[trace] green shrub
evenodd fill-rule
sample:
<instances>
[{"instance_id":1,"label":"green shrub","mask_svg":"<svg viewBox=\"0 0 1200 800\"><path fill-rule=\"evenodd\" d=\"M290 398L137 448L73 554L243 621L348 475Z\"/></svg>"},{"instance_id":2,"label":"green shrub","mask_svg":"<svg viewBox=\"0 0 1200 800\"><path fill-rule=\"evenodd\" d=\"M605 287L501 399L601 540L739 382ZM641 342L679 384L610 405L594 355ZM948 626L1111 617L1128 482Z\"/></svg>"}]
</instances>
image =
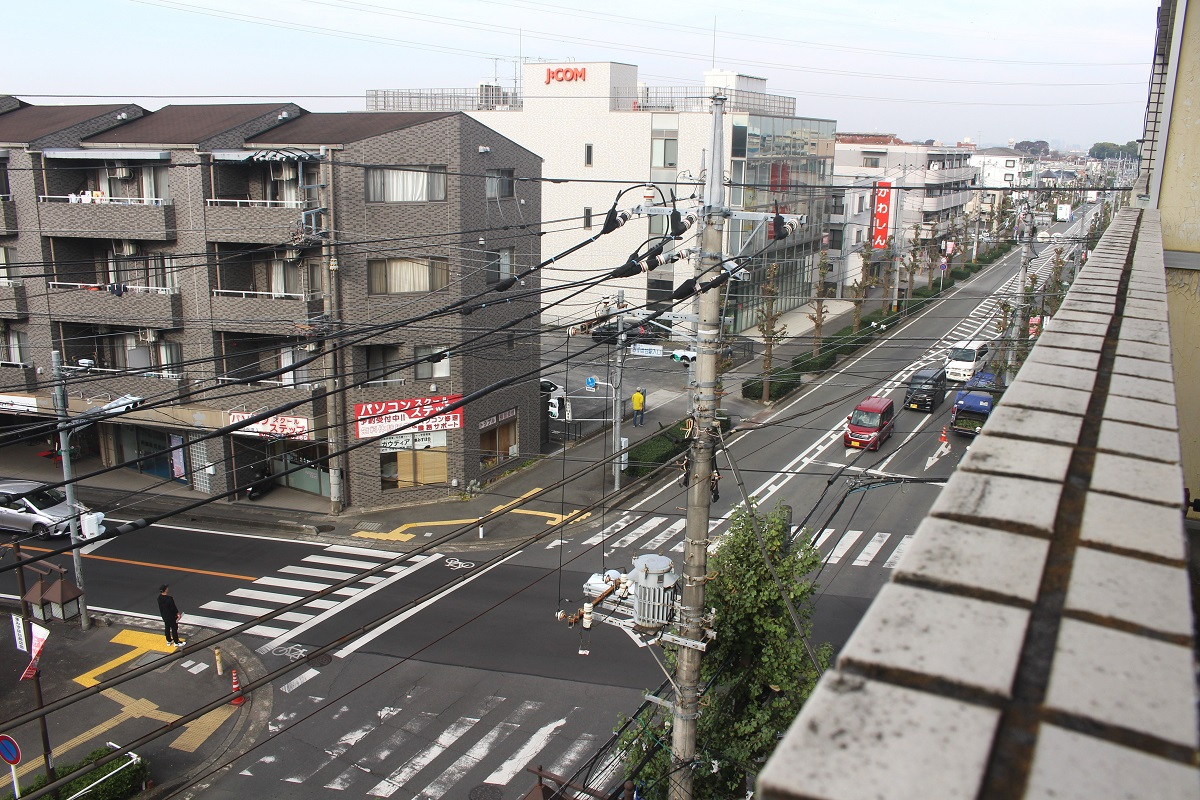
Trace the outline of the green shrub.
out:
<instances>
[{"instance_id":1,"label":"green shrub","mask_svg":"<svg viewBox=\"0 0 1200 800\"><path fill-rule=\"evenodd\" d=\"M957 281L963 281L967 280L971 277L971 273L968 271L957 267L950 270L950 277Z\"/></svg>"},{"instance_id":2,"label":"green shrub","mask_svg":"<svg viewBox=\"0 0 1200 800\"><path fill-rule=\"evenodd\" d=\"M628 453L629 463L624 473L631 478L636 478L650 473L660 465L672 461L690 447L690 442L684 439L686 420L681 420L633 446ZM717 422L723 432L728 432L732 426L732 420L719 408L716 412Z\"/></svg>"},{"instance_id":3,"label":"green shrub","mask_svg":"<svg viewBox=\"0 0 1200 800\"><path fill-rule=\"evenodd\" d=\"M102 777L121 769L114 777L105 780L83 796L89 800L126 800L140 793L145 782L149 776L149 765L145 759L120 769L130 761L127 756L122 756L70 782L58 790L58 797L69 797L83 791ZM88 753L80 762L56 764L56 775L63 776L88 765L113 752L110 748L100 748ZM21 785L23 794L30 793L47 785L46 775L42 772L28 784ZM2 795L1 800L13 800L13 794Z\"/></svg>"}]
</instances>

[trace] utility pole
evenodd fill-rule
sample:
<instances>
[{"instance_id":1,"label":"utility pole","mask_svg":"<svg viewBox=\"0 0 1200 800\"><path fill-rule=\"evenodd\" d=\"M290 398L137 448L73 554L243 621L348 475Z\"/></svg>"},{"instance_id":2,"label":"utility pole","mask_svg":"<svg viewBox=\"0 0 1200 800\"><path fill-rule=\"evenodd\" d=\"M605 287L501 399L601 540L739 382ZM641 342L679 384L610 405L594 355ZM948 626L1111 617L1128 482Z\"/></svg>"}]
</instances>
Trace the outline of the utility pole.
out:
<instances>
[{"instance_id":1,"label":"utility pole","mask_svg":"<svg viewBox=\"0 0 1200 800\"><path fill-rule=\"evenodd\" d=\"M612 388L613 394L613 441L614 455L622 450L621 430L622 428L623 400L621 392L623 363L626 341L626 337L624 333L624 318L620 311L625 306L623 290L618 290L616 303L617 315L616 319L618 334L614 379ZM614 457L613 461L614 491L620 491L621 485L622 457Z\"/></svg>"},{"instance_id":2,"label":"utility pole","mask_svg":"<svg viewBox=\"0 0 1200 800\"><path fill-rule=\"evenodd\" d=\"M81 617L81 628L84 632L90 629L90 621L87 605L80 547L78 509L75 496L70 444L70 436L68 408L62 357L61 351L55 349L52 353L52 376L55 386L54 398L58 421L58 436L65 492L67 504L71 511L69 519L70 540L73 546L72 554L76 585L80 592L79 602Z\"/></svg>"},{"instance_id":3,"label":"utility pole","mask_svg":"<svg viewBox=\"0 0 1200 800\"><path fill-rule=\"evenodd\" d=\"M328 448L334 452L340 450L344 420L344 403L338 385L339 350L336 346L337 339L333 338L334 345L327 344L324 362L327 430ZM323 310L326 331L335 336L339 328L338 282L339 266L331 236L326 236L322 245L321 261L324 267ZM334 231L333 149L325 151L321 166L321 185L319 189L323 199L325 231ZM346 454L329 458L330 500L331 514L338 515L345 507L342 465Z\"/></svg>"},{"instance_id":4,"label":"utility pole","mask_svg":"<svg viewBox=\"0 0 1200 800\"><path fill-rule=\"evenodd\" d=\"M45 715L39 715L38 719L43 751L43 759L47 783L54 783L57 779L48 732L48 727ZM26 615L26 604L24 598L27 590L24 573L24 567L18 567L16 571L17 576L21 622L24 639L32 651L32 635L31 622ZM44 702L40 677L40 668L35 668L33 675L33 684L35 707L40 711L44 706ZM17 563L21 561L20 543L15 539L11 546ZM13 797L19 797L19 786L13 784ZM54 351L54 355L58 355L58 351Z\"/></svg>"},{"instance_id":5,"label":"utility pole","mask_svg":"<svg viewBox=\"0 0 1200 800\"><path fill-rule=\"evenodd\" d=\"M697 353L693 407L692 476L688 494L680 617L680 633L685 640L700 641L703 635L704 597L707 577L708 529L711 499L710 486L715 418L717 364L720 327L720 290L715 288L700 294L696 344ZM678 692L673 710L671 775L669 793L670 800L691 800L693 793L692 763L695 759L699 705L701 651L682 646L678 653L675 682ZM724 201L723 171L724 157L723 122L724 96L717 94L713 99L713 120L711 153L705 192L705 224L701 239L701 274L710 280L718 276L723 255Z\"/></svg>"}]
</instances>

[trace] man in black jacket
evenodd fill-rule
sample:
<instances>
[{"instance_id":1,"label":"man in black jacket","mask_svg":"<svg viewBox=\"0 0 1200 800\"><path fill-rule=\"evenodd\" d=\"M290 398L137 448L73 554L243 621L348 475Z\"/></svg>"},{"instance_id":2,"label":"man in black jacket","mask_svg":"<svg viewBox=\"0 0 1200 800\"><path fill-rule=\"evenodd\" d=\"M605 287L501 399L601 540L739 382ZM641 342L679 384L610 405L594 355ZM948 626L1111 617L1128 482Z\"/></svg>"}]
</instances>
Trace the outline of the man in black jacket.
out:
<instances>
[{"instance_id":1,"label":"man in black jacket","mask_svg":"<svg viewBox=\"0 0 1200 800\"><path fill-rule=\"evenodd\" d=\"M160 613L164 623L167 642L177 647L185 646L186 642L180 639L178 633L178 621L182 615L178 609L173 598L169 593L169 585L163 584L160 588L160 594L158 598Z\"/></svg>"}]
</instances>

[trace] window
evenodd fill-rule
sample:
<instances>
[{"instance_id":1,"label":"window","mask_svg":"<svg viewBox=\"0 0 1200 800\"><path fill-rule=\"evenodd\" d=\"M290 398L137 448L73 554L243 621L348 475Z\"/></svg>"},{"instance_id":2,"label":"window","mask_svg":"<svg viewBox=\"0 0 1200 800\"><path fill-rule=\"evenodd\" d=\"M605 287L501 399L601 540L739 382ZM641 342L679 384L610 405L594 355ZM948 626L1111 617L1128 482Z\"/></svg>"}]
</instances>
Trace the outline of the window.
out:
<instances>
[{"instance_id":1,"label":"window","mask_svg":"<svg viewBox=\"0 0 1200 800\"><path fill-rule=\"evenodd\" d=\"M169 289L177 288L177 275L173 261L173 257L161 254L148 254L144 256L125 257L109 252L107 282L130 286Z\"/></svg>"},{"instance_id":2,"label":"window","mask_svg":"<svg viewBox=\"0 0 1200 800\"><path fill-rule=\"evenodd\" d=\"M440 485L448 482L446 435L445 430L412 434L404 433L391 435L380 440L379 446L381 489L405 489L425 485Z\"/></svg>"},{"instance_id":3,"label":"window","mask_svg":"<svg viewBox=\"0 0 1200 800\"><path fill-rule=\"evenodd\" d=\"M486 280L488 284L494 284L513 276L512 255L513 251L509 249L497 251L485 251L486 267Z\"/></svg>"},{"instance_id":4,"label":"window","mask_svg":"<svg viewBox=\"0 0 1200 800\"><path fill-rule=\"evenodd\" d=\"M514 169L488 169L486 173L486 199L514 198Z\"/></svg>"},{"instance_id":5,"label":"window","mask_svg":"<svg viewBox=\"0 0 1200 800\"><path fill-rule=\"evenodd\" d=\"M862 166L868 168L876 168L880 167L880 157L876 156L864 156Z\"/></svg>"},{"instance_id":6,"label":"window","mask_svg":"<svg viewBox=\"0 0 1200 800\"><path fill-rule=\"evenodd\" d=\"M23 363L29 354L28 340L25 332L14 329L10 325L6 325L0 338L0 361L11 363Z\"/></svg>"},{"instance_id":7,"label":"window","mask_svg":"<svg viewBox=\"0 0 1200 800\"><path fill-rule=\"evenodd\" d=\"M385 295L442 290L448 285L448 260L439 258L415 259L394 258L382 260L368 260L368 295Z\"/></svg>"},{"instance_id":8,"label":"window","mask_svg":"<svg viewBox=\"0 0 1200 800\"><path fill-rule=\"evenodd\" d=\"M866 205L866 195L860 194L857 198L857 209L856 213L861 213L865 211Z\"/></svg>"},{"instance_id":9,"label":"window","mask_svg":"<svg viewBox=\"0 0 1200 800\"><path fill-rule=\"evenodd\" d=\"M14 260L13 256L15 252L15 248L0 247L0 284L6 285L11 280L11 276L8 265Z\"/></svg>"},{"instance_id":10,"label":"window","mask_svg":"<svg viewBox=\"0 0 1200 800\"><path fill-rule=\"evenodd\" d=\"M399 168L367 168L366 182L367 202L419 202L442 201L446 200L446 166L422 166Z\"/></svg>"},{"instance_id":11,"label":"window","mask_svg":"<svg viewBox=\"0 0 1200 800\"><path fill-rule=\"evenodd\" d=\"M744 197L745 169L746 163L744 160L734 159L731 163L731 173L730 171L731 184L729 192L729 201L731 206L740 207L744 204Z\"/></svg>"},{"instance_id":12,"label":"window","mask_svg":"<svg viewBox=\"0 0 1200 800\"><path fill-rule=\"evenodd\" d=\"M1015 159L1008 159L1005 163L1005 168L1015 168L1016 164Z\"/></svg>"},{"instance_id":13,"label":"window","mask_svg":"<svg viewBox=\"0 0 1200 800\"><path fill-rule=\"evenodd\" d=\"M855 245L861 244L863 240L864 234L863 230L861 228L856 230L855 235Z\"/></svg>"},{"instance_id":14,"label":"window","mask_svg":"<svg viewBox=\"0 0 1200 800\"><path fill-rule=\"evenodd\" d=\"M518 433L517 420L514 419L485 432L480 433L480 469L490 469L507 460L516 456L517 452Z\"/></svg>"},{"instance_id":15,"label":"window","mask_svg":"<svg viewBox=\"0 0 1200 800\"><path fill-rule=\"evenodd\" d=\"M584 207L583 212L583 229L589 230L593 228L592 215L592 207Z\"/></svg>"},{"instance_id":16,"label":"window","mask_svg":"<svg viewBox=\"0 0 1200 800\"><path fill-rule=\"evenodd\" d=\"M678 138L652 138L652 160L651 167L656 168L676 168L678 158Z\"/></svg>"},{"instance_id":17,"label":"window","mask_svg":"<svg viewBox=\"0 0 1200 800\"><path fill-rule=\"evenodd\" d=\"M1014 174L1012 173L1006 173L1004 176L1004 180L1007 182L1013 182L1014 178Z\"/></svg>"},{"instance_id":18,"label":"window","mask_svg":"<svg viewBox=\"0 0 1200 800\"><path fill-rule=\"evenodd\" d=\"M419 360L415 368L415 377L419 380L423 380L449 377L451 373L450 366L450 353L440 346L432 345L421 345L414 348L414 357ZM439 360L431 362L425 359L436 355L440 356Z\"/></svg>"},{"instance_id":19,"label":"window","mask_svg":"<svg viewBox=\"0 0 1200 800\"><path fill-rule=\"evenodd\" d=\"M843 231L839 229L831 229L830 234L829 249L839 250L843 248Z\"/></svg>"},{"instance_id":20,"label":"window","mask_svg":"<svg viewBox=\"0 0 1200 800\"><path fill-rule=\"evenodd\" d=\"M733 124L732 128L731 147L731 158L745 158L747 155L747 139L748 129L746 125Z\"/></svg>"},{"instance_id":21,"label":"window","mask_svg":"<svg viewBox=\"0 0 1200 800\"><path fill-rule=\"evenodd\" d=\"M399 367L402 362L401 347L394 345L377 345L365 347L368 373L367 378L369 382L376 383L401 384L405 383L405 379L401 375Z\"/></svg>"},{"instance_id":22,"label":"window","mask_svg":"<svg viewBox=\"0 0 1200 800\"><path fill-rule=\"evenodd\" d=\"M588 143L584 145L584 167L593 167L593 144Z\"/></svg>"},{"instance_id":23,"label":"window","mask_svg":"<svg viewBox=\"0 0 1200 800\"><path fill-rule=\"evenodd\" d=\"M646 294L646 308L651 311L663 310L670 311L672 307L673 280L669 277L658 278L647 275Z\"/></svg>"}]
</instances>

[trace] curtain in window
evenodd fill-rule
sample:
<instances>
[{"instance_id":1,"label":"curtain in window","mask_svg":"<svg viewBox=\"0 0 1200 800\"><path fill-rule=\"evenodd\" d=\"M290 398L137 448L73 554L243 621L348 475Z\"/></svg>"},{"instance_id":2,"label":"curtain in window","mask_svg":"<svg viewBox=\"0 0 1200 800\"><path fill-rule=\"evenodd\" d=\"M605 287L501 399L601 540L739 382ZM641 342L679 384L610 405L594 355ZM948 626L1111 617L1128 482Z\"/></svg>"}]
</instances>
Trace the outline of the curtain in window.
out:
<instances>
[{"instance_id":1,"label":"curtain in window","mask_svg":"<svg viewBox=\"0 0 1200 800\"><path fill-rule=\"evenodd\" d=\"M447 182L446 167L442 166L429 166L430 173L427 175L428 181L428 199L432 201L446 201Z\"/></svg>"},{"instance_id":2,"label":"curtain in window","mask_svg":"<svg viewBox=\"0 0 1200 800\"><path fill-rule=\"evenodd\" d=\"M435 258L426 260L402 259L372 260L368 262L368 294L396 294L410 292L424 292L445 288L448 283L448 260Z\"/></svg>"},{"instance_id":3,"label":"curtain in window","mask_svg":"<svg viewBox=\"0 0 1200 800\"><path fill-rule=\"evenodd\" d=\"M403 378L399 370L395 370L401 362L399 346L372 346L367 348L368 380L394 382L401 382Z\"/></svg>"}]
</instances>

